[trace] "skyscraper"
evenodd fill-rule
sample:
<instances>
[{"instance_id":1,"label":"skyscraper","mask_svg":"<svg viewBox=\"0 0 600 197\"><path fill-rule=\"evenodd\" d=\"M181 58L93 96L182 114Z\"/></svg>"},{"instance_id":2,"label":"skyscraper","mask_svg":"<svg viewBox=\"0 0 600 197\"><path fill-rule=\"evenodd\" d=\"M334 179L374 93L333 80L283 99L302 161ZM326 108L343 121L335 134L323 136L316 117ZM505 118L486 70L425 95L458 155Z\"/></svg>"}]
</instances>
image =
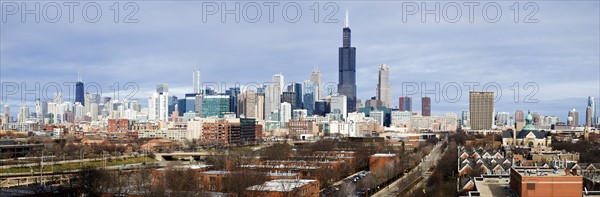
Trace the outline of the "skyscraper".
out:
<instances>
[{"instance_id":1,"label":"skyscraper","mask_svg":"<svg viewBox=\"0 0 600 197\"><path fill-rule=\"evenodd\" d=\"M193 72L193 93L200 94L202 94L201 81L201 76L200 69L199 71L196 67Z\"/></svg>"},{"instance_id":2,"label":"skyscraper","mask_svg":"<svg viewBox=\"0 0 600 197\"><path fill-rule=\"evenodd\" d=\"M515 127L516 131L521 131L525 124L525 116L523 111L521 110L516 110L514 117L515 123Z\"/></svg>"},{"instance_id":3,"label":"skyscraper","mask_svg":"<svg viewBox=\"0 0 600 197\"><path fill-rule=\"evenodd\" d=\"M431 116L431 98L429 97L422 97L422 116ZM491 115L490 116L491 118Z\"/></svg>"},{"instance_id":4,"label":"skyscraper","mask_svg":"<svg viewBox=\"0 0 600 197\"><path fill-rule=\"evenodd\" d=\"M258 93L251 91L246 91L242 93L241 93L238 98L238 114L239 112L241 118L243 114L244 118L254 118L258 121L264 120L264 94Z\"/></svg>"},{"instance_id":5,"label":"skyscraper","mask_svg":"<svg viewBox=\"0 0 600 197\"><path fill-rule=\"evenodd\" d=\"M492 128L493 121L494 101L494 96L493 92L470 92L469 96L470 96L470 110L471 130L488 130Z\"/></svg>"},{"instance_id":6,"label":"skyscraper","mask_svg":"<svg viewBox=\"0 0 600 197\"><path fill-rule=\"evenodd\" d=\"M160 121L167 121L168 119L168 102L169 98L168 89L168 85L166 84L157 84L156 88L156 92L149 98L148 103L148 116L149 120Z\"/></svg>"},{"instance_id":7,"label":"skyscraper","mask_svg":"<svg viewBox=\"0 0 600 197\"><path fill-rule=\"evenodd\" d=\"M379 69L379 78L376 90L377 99L381 101L382 102L384 107L389 108L391 107L391 87L389 84L389 68L386 64L382 64Z\"/></svg>"},{"instance_id":8,"label":"skyscraper","mask_svg":"<svg viewBox=\"0 0 600 197\"><path fill-rule=\"evenodd\" d=\"M356 110L356 70L356 60L355 56L356 52L356 48L351 46L351 31L349 27L348 11L346 11L345 26L343 29L343 46L339 48L339 74L338 93L347 97L347 112L355 112Z\"/></svg>"},{"instance_id":9,"label":"skyscraper","mask_svg":"<svg viewBox=\"0 0 600 197\"><path fill-rule=\"evenodd\" d=\"M399 98L399 111L412 111L412 98L407 96L404 96Z\"/></svg>"},{"instance_id":10,"label":"skyscraper","mask_svg":"<svg viewBox=\"0 0 600 197\"><path fill-rule=\"evenodd\" d=\"M315 100L318 100L322 98L322 88L321 75L319 69L318 71L316 67L315 68L311 73L310 81L316 84L315 93L314 93L316 97ZM310 115L310 112L309 113Z\"/></svg>"},{"instance_id":11,"label":"skyscraper","mask_svg":"<svg viewBox=\"0 0 600 197\"><path fill-rule=\"evenodd\" d=\"M314 82L310 80L305 80L303 84L303 108L307 110L307 114L309 115L313 115L315 101L319 100L317 95L318 93L317 87L318 87L317 83Z\"/></svg>"},{"instance_id":12,"label":"skyscraper","mask_svg":"<svg viewBox=\"0 0 600 197\"><path fill-rule=\"evenodd\" d=\"M597 115L594 97L590 96L588 98L588 104L587 106L591 108L591 117L592 121L590 123L592 124L589 126L599 124L596 121L596 117Z\"/></svg>"},{"instance_id":13,"label":"skyscraper","mask_svg":"<svg viewBox=\"0 0 600 197\"><path fill-rule=\"evenodd\" d=\"M84 84L82 81L78 70L78 77L77 81L75 85L76 86L75 95L75 102L77 102L81 103L81 105L85 106L84 89Z\"/></svg>"},{"instance_id":14,"label":"skyscraper","mask_svg":"<svg viewBox=\"0 0 600 197\"><path fill-rule=\"evenodd\" d=\"M591 127L592 126L593 116L592 118L593 114L593 108L591 106L587 106L586 111L586 120L585 124L587 127Z\"/></svg>"},{"instance_id":15,"label":"skyscraper","mask_svg":"<svg viewBox=\"0 0 600 197\"><path fill-rule=\"evenodd\" d=\"M572 109L572 110L568 112L567 124L573 127L577 127L579 124L579 112L574 109Z\"/></svg>"},{"instance_id":16,"label":"skyscraper","mask_svg":"<svg viewBox=\"0 0 600 197\"><path fill-rule=\"evenodd\" d=\"M291 83L292 89L292 90L295 94L295 97L293 107L294 105L293 109L304 109L303 102L302 84L298 83L293 83L292 85Z\"/></svg>"},{"instance_id":17,"label":"skyscraper","mask_svg":"<svg viewBox=\"0 0 600 197\"><path fill-rule=\"evenodd\" d=\"M202 98L202 117L220 116L221 115L226 112L230 112L230 99L229 95L207 95Z\"/></svg>"}]
</instances>

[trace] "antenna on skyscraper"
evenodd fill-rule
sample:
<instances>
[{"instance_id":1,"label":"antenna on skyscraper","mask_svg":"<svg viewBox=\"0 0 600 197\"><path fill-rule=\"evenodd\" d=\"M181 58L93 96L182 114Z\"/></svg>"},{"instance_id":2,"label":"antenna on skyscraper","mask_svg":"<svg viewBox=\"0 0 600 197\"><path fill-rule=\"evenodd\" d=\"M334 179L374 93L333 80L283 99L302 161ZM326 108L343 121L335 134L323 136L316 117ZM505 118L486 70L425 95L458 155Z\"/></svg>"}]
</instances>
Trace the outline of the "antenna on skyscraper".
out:
<instances>
[{"instance_id":1,"label":"antenna on skyscraper","mask_svg":"<svg viewBox=\"0 0 600 197\"><path fill-rule=\"evenodd\" d=\"M77 78L78 82L81 82L80 70L78 67L77 72Z\"/></svg>"},{"instance_id":2,"label":"antenna on skyscraper","mask_svg":"<svg viewBox=\"0 0 600 197\"><path fill-rule=\"evenodd\" d=\"M349 13L348 9L346 9L345 18L345 28L348 28L349 26L349 14L347 13Z\"/></svg>"}]
</instances>

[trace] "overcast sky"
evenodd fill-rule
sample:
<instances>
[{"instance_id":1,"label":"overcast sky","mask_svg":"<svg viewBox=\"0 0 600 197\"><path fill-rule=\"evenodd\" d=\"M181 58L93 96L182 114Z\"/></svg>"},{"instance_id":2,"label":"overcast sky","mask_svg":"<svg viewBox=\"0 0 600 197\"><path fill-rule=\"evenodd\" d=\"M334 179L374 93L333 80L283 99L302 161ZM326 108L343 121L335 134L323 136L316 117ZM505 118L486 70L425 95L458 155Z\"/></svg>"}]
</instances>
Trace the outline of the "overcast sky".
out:
<instances>
[{"instance_id":1,"label":"overcast sky","mask_svg":"<svg viewBox=\"0 0 600 197\"><path fill-rule=\"evenodd\" d=\"M429 14L422 22L421 10L434 8L436 2L353 1L349 2L297 1L302 13L297 22L294 4L289 4L286 16L285 1L274 7L273 22L269 22L269 2L249 3L245 1L206 2L196 1L153 1L130 4L99 1L101 16L97 22L92 23L96 15L92 3L85 9L85 2L73 7L73 23L69 21L69 6L40 1L40 22L35 22L35 15L25 15L25 23L20 12L24 6L35 6L30 0L25 4L2 4L0 77L3 84L2 100L16 111L21 104L21 91L15 96L7 88L13 83L24 84L31 90L38 81L42 90L52 82L60 84L76 81L79 68L85 84L98 84L105 96L113 96L111 88L122 90L118 97L122 99L130 93L122 87L129 82L135 83L140 90L129 96L145 103L157 83L169 83L170 93L179 96L192 91L192 71L196 66L202 71L202 82L224 83L228 85L270 82L273 74L283 73L286 83L307 80L316 64L321 72L325 83L337 84L338 49L342 44L342 31L345 9L349 10L352 45L356 47L358 97L363 102L375 94L379 64L390 65L390 81L393 87L393 107L397 106L399 96L405 95L412 96L414 109L419 111L422 89L434 90L439 82L437 97L432 93L432 114L468 110L468 88L465 83L478 82L474 90L481 91L486 83L493 85L488 90L497 92L496 112L505 111L512 113L517 109L536 111L545 115L559 115L564 122L568 110L575 108L580 112L580 120L584 119L588 96L600 97L600 18L598 1L557 1L532 3L501 1L485 8L489 0L473 7L473 16L469 14L469 7L462 2L455 4L445 1L439 1L441 13L439 23L435 21L435 15ZM221 22L223 5L231 9L239 2L241 15L239 23L235 22L234 15L225 15L225 21ZM256 23L251 23L256 15L256 5L261 7L261 16ZM56 6L63 12L56 23L49 23L56 15ZM405 87L419 85L420 92L406 91ZM119 7L118 23L114 23L115 7ZM138 11L129 18L131 23L123 22L136 7ZM496 8L502 11L500 18L495 22ZM456 18L456 4L461 8L460 18ZM315 22L315 7L319 7L318 22ZM209 15L216 4L219 9L214 15ZM531 93L531 103L523 102ZM412 8L418 8L416 14L410 15ZM517 103L514 96L518 88L519 92ZM28 95L27 102L33 101L33 96ZM457 83L461 93L457 95ZM501 87L500 93L493 87Z\"/></svg>"}]
</instances>

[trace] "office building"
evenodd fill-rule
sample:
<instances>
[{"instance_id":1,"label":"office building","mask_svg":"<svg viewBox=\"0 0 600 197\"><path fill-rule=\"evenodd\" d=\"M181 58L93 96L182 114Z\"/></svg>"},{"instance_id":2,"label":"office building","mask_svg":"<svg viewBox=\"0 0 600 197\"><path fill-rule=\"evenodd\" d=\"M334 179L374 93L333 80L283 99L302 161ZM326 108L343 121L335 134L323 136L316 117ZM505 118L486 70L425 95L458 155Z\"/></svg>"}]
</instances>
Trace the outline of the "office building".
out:
<instances>
[{"instance_id":1,"label":"office building","mask_svg":"<svg viewBox=\"0 0 600 197\"><path fill-rule=\"evenodd\" d=\"M347 106L346 112L356 112L356 103L357 99L356 92L356 48L351 46L351 30L349 26L348 12L346 12L345 25L343 29L343 46L339 48L339 74L338 93L341 95L346 96L347 101L344 103L347 103L346 108Z\"/></svg>"},{"instance_id":2,"label":"office building","mask_svg":"<svg viewBox=\"0 0 600 197\"><path fill-rule=\"evenodd\" d=\"M470 112L471 128L473 130L488 130L492 128L493 121L494 101L494 96L493 92L470 92L469 96L470 102L469 101L470 108Z\"/></svg>"},{"instance_id":3,"label":"office building","mask_svg":"<svg viewBox=\"0 0 600 197\"><path fill-rule=\"evenodd\" d=\"M348 103L347 102L348 100L345 95L336 94L331 96L326 97L327 102L328 101L330 108L330 113L340 114L343 119L346 119L347 115L348 112L345 110L349 109L347 107Z\"/></svg>"},{"instance_id":4,"label":"office building","mask_svg":"<svg viewBox=\"0 0 600 197\"><path fill-rule=\"evenodd\" d=\"M200 94L202 94L201 80L201 76L200 69L199 71L196 67L193 72L193 93Z\"/></svg>"},{"instance_id":5,"label":"office building","mask_svg":"<svg viewBox=\"0 0 600 197\"><path fill-rule=\"evenodd\" d=\"M309 80L305 80L303 84L303 108L307 110L308 115L313 115L315 101L319 99L318 98L317 93L318 95L318 89L317 91L318 84Z\"/></svg>"},{"instance_id":6,"label":"office building","mask_svg":"<svg viewBox=\"0 0 600 197\"><path fill-rule=\"evenodd\" d=\"M80 105L85 105L84 88L84 84L82 81L78 70L78 77L77 81L75 85L75 102L78 102L82 104Z\"/></svg>"},{"instance_id":7,"label":"office building","mask_svg":"<svg viewBox=\"0 0 600 197\"><path fill-rule=\"evenodd\" d=\"M574 109L572 109L572 110L568 112L567 124L570 126L575 127L577 127L579 124L579 112Z\"/></svg>"},{"instance_id":8,"label":"office building","mask_svg":"<svg viewBox=\"0 0 600 197\"><path fill-rule=\"evenodd\" d=\"M230 112L230 99L229 95L205 95L202 99L202 117L207 117L220 116L224 113L226 112Z\"/></svg>"},{"instance_id":9,"label":"office building","mask_svg":"<svg viewBox=\"0 0 600 197\"><path fill-rule=\"evenodd\" d=\"M422 116L431 116L431 98L429 97L422 97Z\"/></svg>"},{"instance_id":10,"label":"office building","mask_svg":"<svg viewBox=\"0 0 600 197\"><path fill-rule=\"evenodd\" d=\"M379 73L378 82L376 90L377 100L381 101L384 107L391 108L391 87L389 83L389 68L386 64L382 64L379 69Z\"/></svg>"},{"instance_id":11,"label":"office building","mask_svg":"<svg viewBox=\"0 0 600 197\"><path fill-rule=\"evenodd\" d=\"M239 117L254 118L258 121L264 120L264 94L262 94L250 91L247 91L240 94L238 98L238 109Z\"/></svg>"},{"instance_id":12,"label":"office building","mask_svg":"<svg viewBox=\"0 0 600 197\"><path fill-rule=\"evenodd\" d=\"M314 99L315 101L320 99L323 97L322 92L322 87L321 74L319 70L318 71L316 67L315 68L311 73L310 82L316 83L315 84L315 99Z\"/></svg>"},{"instance_id":13,"label":"office building","mask_svg":"<svg viewBox=\"0 0 600 197\"><path fill-rule=\"evenodd\" d=\"M412 111L412 98L407 96L402 96L404 97L399 97L399 111Z\"/></svg>"}]
</instances>

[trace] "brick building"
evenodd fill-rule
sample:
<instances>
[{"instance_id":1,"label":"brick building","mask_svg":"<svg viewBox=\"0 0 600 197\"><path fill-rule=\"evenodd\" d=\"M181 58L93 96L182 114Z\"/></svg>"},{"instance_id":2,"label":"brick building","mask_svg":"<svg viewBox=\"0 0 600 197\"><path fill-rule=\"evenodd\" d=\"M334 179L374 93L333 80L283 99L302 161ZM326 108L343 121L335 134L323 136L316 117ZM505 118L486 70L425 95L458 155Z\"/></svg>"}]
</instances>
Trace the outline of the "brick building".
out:
<instances>
[{"instance_id":1,"label":"brick building","mask_svg":"<svg viewBox=\"0 0 600 197\"><path fill-rule=\"evenodd\" d=\"M582 190L583 180L581 176L573 175L570 173L570 169L563 171L555 171L551 168L537 168L533 167L529 168L521 167L516 168L511 168L510 179L510 186L519 196L524 197L543 196L547 197L558 196L566 197L573 196L582 196Z\"/></svg>"}]
</instances>

